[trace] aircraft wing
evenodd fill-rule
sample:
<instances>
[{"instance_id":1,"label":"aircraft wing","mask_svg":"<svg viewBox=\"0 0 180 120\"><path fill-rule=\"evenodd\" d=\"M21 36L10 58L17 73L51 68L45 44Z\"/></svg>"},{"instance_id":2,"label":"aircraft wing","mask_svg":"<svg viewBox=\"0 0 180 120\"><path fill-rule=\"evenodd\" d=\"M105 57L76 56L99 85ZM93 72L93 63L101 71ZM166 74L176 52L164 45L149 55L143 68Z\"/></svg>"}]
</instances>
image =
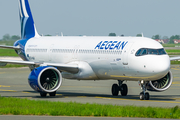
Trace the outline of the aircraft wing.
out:
<instances>
[{"instance_id":1,"label":"aircraft wing","mask_svg":"<svg viewBox=\"0 0 180 120\"><path fill-rule=\"evenodd\" d=\"M46 62L41 65L45 66L43 65L48 66L50 66L57 67L59 70L72 73L78 73L79 71L79 69L78 64L69 64L55 63L46 63Z\"/></svg>"},{"instance_id":2,"label":"aircraft wing","mask_svg":"<svg viewBox=\"0 0 180 120\"><path fill-rule=\"evenodd\" d=\"M19 50L20 48L21 47L11 46L0 45L0 48L12 49Z\"/></svg>"},{"instance_id":3,"label":"aircraft wing","mask_svg":"<svg viewBox=\"0 0 180 120\"><path fill-rule=\"evenodd\" d=\"M0 66L4 66L8 63L13 64L28 65L41 66L51 66L55 67L61 71L63 71L73 73L78 73L79 69L77 64L65 64L59 63L61 64L57 63L53 63L39 62L25 61L11 60L4 60L0 59Z\"/></svg>"},{"instance_id":4,"label":"aircraft wing","mask_svg":"<svg viewBox=\"0 0 180 120\"><path fill-rule=\"evenodd\" d=\"M176 60L180 60L180 56L176 57L170 57L170 61Z\"/></svg>"}]
</instances>

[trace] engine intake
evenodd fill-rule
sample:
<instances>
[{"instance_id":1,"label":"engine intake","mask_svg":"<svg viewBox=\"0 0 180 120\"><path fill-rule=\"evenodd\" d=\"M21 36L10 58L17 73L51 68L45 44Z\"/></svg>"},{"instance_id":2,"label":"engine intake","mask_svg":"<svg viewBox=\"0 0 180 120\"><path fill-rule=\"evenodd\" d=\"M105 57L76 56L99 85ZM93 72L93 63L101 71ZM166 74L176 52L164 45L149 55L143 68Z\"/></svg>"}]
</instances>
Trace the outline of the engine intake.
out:
<instances>
[{"instance_id":1,"label":"engine intake","mask_svg":"<svg viewBox=\"0 0 180 120\"><path fill-rule=\"evenodd\" d=\"M41 92L45 92L49 93L57 91L61 85L62 81L62 77L60 72L56 68L47 66L42 66L44 67L39 67L33 70L30 74L28 80L30 86L36 91Z\"/></svg>"},{"instance_id":2,"label":"engine intake","mask_svg":"<svg viewBox=\"0 0 180 120\"><path fill-rule=\"evenodd\" d=\"M150 81L147 87L147 90L152 91L159 91L159 92L167 90L171 85L173 80L173 76L171 71L170 70L167 74L167 75L160 79L152 81Z\"/></svg>"}]
</instances>

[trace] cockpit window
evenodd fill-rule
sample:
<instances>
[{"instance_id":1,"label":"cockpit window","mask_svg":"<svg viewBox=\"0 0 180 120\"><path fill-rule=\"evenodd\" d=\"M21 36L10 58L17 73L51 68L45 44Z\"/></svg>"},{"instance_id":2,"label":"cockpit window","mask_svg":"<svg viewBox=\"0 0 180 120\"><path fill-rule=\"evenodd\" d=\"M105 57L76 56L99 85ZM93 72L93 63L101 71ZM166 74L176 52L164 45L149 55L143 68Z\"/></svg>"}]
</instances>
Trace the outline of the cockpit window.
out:
<instances>
[{"instance_id":1,"label":"cockpit window","mask_svg":"<svg viewBox=\"0 0 180 120\"><path fill-rule=\"evenodd\" d=\"M165 50L163 49L158 49L159 56L160 55L166 54Z\"/></svg>"},{"instance_id":2,"label":"cockpit window","mask_svg":"<svg viewBox=\"0 0 180 120\"><path fill-rule=\"evenodd\" d=\"M153 54L158 55L158 50L156 49L148 49L148 54Z\"/></svg>"},{"instance_id":3,"label":"cockpit window","mask_svg":"<svg viewBox=\"0 0 180 120\"><path fill-rule=\"evenodd\" d=\"M141 53L141 55L146 55L147 53L147 49L143 49Z\"/></svg>"},{"instance_id":4,"label":"cockpit window","mask_svg":"<svg viewBox=\"0 0 180 120\"><path fill-rule=\"evenodd\" d=\"M138 50L135 55L137 56L150 55L150 54L153 55L162 55L166 54L165 50L163 48L161 49L150 49L146 48L142 48Z\"/></svg>"},{"instance_id":5,"label":"cockpit window","mask_svg":"<svg viewBox=\"0 0 180 120\"><path fill-rule=\"evenodd\" d=\"M136 53L136 56L139 56L142 50L143 49L139 49Z\"/></svg>"}]
</instances>

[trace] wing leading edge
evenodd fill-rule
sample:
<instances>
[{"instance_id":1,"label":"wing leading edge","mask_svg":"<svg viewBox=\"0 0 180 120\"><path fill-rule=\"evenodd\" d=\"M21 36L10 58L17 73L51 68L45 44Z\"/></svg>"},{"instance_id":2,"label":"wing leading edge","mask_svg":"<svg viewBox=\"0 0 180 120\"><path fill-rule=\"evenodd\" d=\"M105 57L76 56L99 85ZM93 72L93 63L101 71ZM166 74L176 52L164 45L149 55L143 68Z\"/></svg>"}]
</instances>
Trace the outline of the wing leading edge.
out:
<instances>
[{"instance_id":1,"label":"wing leading edge","mask_svg":"<svg viewBox=\"0 0 180 120\"><path fill-rule=\"evenodd\" d=\"M180 60L180 56L176 56L178 57L170 57L170 61L176 60Z\"/></svg>"}]
</instances>

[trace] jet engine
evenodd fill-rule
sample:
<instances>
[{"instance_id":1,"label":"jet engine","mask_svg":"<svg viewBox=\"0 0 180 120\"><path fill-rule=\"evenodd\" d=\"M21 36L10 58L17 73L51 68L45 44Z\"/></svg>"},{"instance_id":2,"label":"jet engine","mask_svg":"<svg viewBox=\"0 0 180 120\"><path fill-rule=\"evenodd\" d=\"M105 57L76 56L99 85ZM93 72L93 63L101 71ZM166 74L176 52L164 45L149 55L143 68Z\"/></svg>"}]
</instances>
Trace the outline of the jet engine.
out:
<instances>
[{"instance_id":1,"label":"jet engine","mask_svg":"<svg viewBox=\"0 0 180 120\"><path fill-rule=\"evenodd\" d=\"M173 76L171 71L170 71L166 74L168 75L166 75L162 78L157 80L151 81L149 82L147 86L147 90L151 91L155 91L159 92L167 90L171 85L173 80Z\"/></svg>"},{"instance_id":2,"label":"jet engine","mask_svg":"<svg viewBox=\"0 0 180 120\"><path fill-rule=\"evenodd\" d=\"M61 85L62 81L62 77L61 74L58 69L57 69L53 67L47 66L43 66L41 67L35 68L30 74L28 78L29 85L36 91L42 93L40 92L51 93L57 91Z\"/></svg>"}]
</instances>

